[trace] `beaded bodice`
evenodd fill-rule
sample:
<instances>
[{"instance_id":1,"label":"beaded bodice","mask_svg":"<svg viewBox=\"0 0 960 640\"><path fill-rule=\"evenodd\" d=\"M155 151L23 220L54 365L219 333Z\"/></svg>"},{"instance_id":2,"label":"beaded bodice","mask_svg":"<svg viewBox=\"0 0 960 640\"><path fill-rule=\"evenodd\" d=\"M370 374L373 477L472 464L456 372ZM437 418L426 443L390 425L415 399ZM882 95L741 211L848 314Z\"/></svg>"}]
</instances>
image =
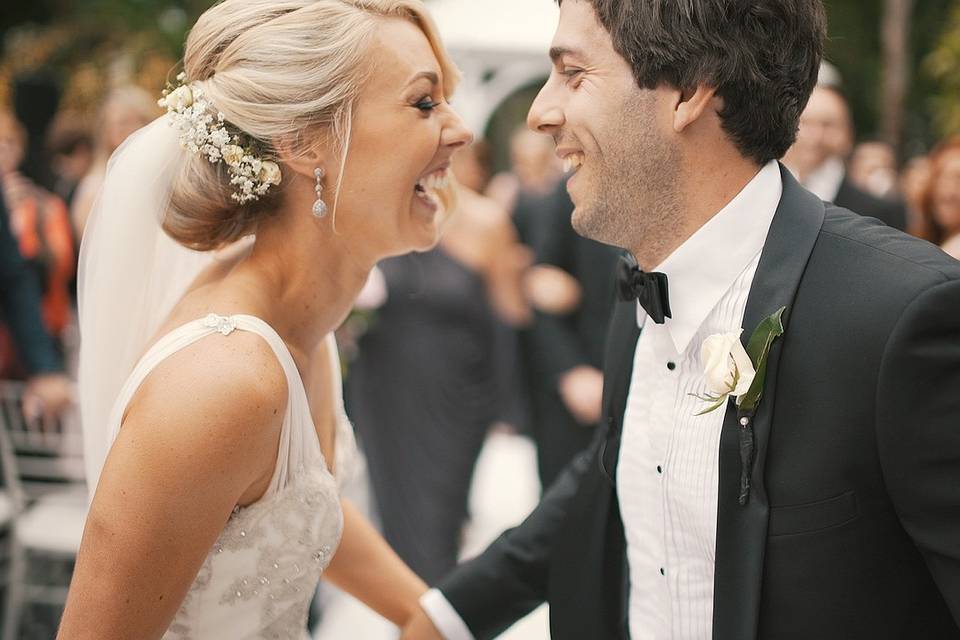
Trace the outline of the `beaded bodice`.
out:
<instances>
[{"instance_id":1,"label":"beaded bodice","mask_svg":"<svg viewBox=\"0 0 960 640\"><path fill-rule=\"evenodd\" d=\"M212 314L173 331L155 344L139 363L119 396L111 421L112 437L116 436L124 409L148 373L164 358L203 337L218 333L226 337L239 328L260 334L274 350L287 376L289 397L281 433L277 463L271 483L261 499L245 507L236 507L207 557L163 640L254 639L301 640L305 637L308 610L321 573L327 567L339 543L343 525L338 482L329 472L319 445L303 385L291 355L278 335L264 322L251 316L232 316L228 318ZM339 375L334 375L338 409L337 454L338 471L344 458L339 449L352 446L351 428L342 411Z\"/></svg>"}]
</instances>

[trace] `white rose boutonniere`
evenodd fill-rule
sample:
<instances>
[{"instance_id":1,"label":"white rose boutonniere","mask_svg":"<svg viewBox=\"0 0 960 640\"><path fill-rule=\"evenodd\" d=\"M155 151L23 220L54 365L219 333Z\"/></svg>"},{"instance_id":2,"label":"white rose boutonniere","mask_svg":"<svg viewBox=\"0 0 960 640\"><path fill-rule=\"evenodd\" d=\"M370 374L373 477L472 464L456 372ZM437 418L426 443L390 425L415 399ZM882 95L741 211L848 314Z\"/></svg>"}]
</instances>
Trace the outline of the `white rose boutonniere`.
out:
<instances>
[{"instance_id":1,"label":"white rose boutonniere","mask_svg":"<svg viewBox=\"0 0 960 640\"><path fill-rule=\"evenodd\" d=\"M741 466L739 504L744 506L749 499L755 446L752 420L762 397L768 359L773 342L785 333L782 320L785 308L781 309L764 319L751 336L745 349L740 340L741 331L710 335L702 344L701 351L707 392L703 395L690 394L708 403L707 407L695 415L702 415L723 407L732 395L736 405Z\"/></svg>"},{"instance_id":2,"label":"white rose boutonniere","mask_svg":"<svg viewBox=\"0 0 960 640\"><path fill-rule=\"evenodd\" d=\"M708 394L702 397L712 405L702 413L711 411L717 408L731 396L737 398L748 391L756 375L754 366L740 340L741 331L710 335L703 343L701 349L701 357L704 367L704 373Z\"/></svg>"}]
</instances>

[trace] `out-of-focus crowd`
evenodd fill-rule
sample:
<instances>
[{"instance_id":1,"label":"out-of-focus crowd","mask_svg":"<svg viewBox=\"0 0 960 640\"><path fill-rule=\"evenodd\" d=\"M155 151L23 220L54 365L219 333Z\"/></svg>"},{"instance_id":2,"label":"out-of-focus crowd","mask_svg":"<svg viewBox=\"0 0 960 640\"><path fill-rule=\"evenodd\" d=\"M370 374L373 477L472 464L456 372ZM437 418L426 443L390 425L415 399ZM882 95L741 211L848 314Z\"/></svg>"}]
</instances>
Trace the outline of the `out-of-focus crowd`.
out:
<instances>
[{"instance_id":1,"label":"out-of-focus crowd","mask_svg":"<svg viewBox=\"0 0 960 640\"><path fill-rule=\"evenodd\" d=\"M73 401L72 377L78 345L76 326L76 275L80 239L105 171L108 158L127 136L160 114L154 100L144 91L134 87L118 87L106 97L93 123L76 113L56 110L56 90L48 84L26 78L14 84L12 106L0 107L0 252L3 324L0 328L0 379L27 379L23 408L28 415L56 414Z\"/></svg>"},{"instance_id":2,"label":"out-of-focus crowd","mask_svg":"<svg viewBox=\"0 0 960 640\"><path fill-rule=\"evenodd\" d=\"M797 141L784 158L784 162L805 186L823 199L861 214L879 219L887 224L938 245L955 258L960 258L960 136L948 137L933 146L928 155L915 155L901 164L892 145L869 137L857 142L857 133L845 91L833 71L822 75L820 84L815 90L802 117Z\"/></svg>"}]
</instances>

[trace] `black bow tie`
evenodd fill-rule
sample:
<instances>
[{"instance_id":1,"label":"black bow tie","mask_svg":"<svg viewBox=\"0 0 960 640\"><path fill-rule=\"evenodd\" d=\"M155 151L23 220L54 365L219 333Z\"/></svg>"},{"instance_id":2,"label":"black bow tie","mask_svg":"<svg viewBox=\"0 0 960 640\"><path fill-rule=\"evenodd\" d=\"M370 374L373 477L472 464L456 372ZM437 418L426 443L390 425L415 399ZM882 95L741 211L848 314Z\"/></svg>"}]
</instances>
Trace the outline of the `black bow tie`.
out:
<instances>
[{"instance_id":1,"label":"black bow tie","mask_svg":"<svg viewBox=\"0 0 960 640\"><path fill-rule=\"evenodd\" d=\"M641 270L632 257L622 257L619 263L617 288L620 299L624 301L638 300L640 304L656 324L663 324L666 317L672 317L669 303L668 288L668 280L665 274L657 272L647 273Z\"/></svg>"}]
</instances>

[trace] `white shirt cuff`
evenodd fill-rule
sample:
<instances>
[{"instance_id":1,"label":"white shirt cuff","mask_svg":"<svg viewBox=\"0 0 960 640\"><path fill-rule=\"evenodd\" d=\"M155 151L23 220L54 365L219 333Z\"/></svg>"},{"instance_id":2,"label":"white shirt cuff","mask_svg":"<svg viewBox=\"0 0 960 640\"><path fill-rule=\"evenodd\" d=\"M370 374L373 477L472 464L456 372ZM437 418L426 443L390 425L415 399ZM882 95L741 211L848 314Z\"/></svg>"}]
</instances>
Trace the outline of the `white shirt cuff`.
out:
<instances>
[{"instance_id":1,"label":"white shirt cuff","mask_svg":"<svg viewBox=\"0 0 960 640\"><path fill-rule=\"evenodd\" d=\"M465 623L455 609L438 589L429 589L419 600L419 604L434 625L447 640L474 640L474 637Z\"/></svg>"}]
</instances>

